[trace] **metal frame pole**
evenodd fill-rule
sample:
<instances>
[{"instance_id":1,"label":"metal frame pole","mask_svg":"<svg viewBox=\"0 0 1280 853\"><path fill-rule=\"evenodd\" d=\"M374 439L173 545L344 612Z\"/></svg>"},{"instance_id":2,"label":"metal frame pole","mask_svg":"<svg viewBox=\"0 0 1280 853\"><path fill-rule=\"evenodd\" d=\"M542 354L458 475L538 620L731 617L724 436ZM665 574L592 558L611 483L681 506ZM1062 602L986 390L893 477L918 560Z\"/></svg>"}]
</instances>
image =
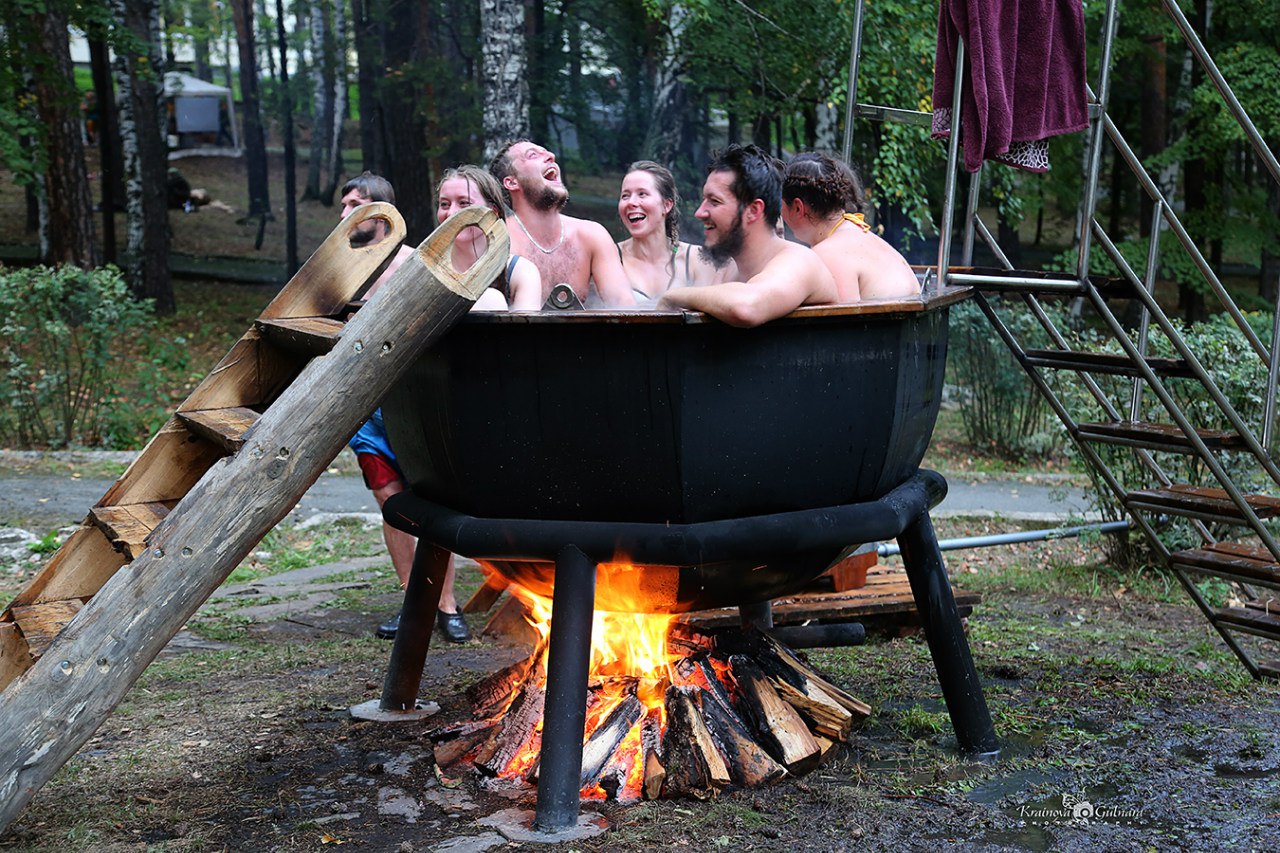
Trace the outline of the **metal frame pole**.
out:
<instances>
[{"instance_id":1,"label":"metal frame pole","mask_svg":"<svg viewBox=\"0 0 1280 853\"><path fill-rule=\"evenodd\" d=\"M407 711L415 708L426 658L445 577L451 556L450 552L420 538L415 550L412 568L403 603L379 707L384 711Z\"/></svg>"},{"instance_id":2,"label":"metal frame pole","mask_svg":"<svg viewBox=\"0 0 1280 853\"><path fill-rule=\"evenodd\" d=\"M859 68L864 6L864 0L855 0L850 56L850 66L846 100L845 123L842 150L842 159L848 164L851 160L853 133L857 96L857 83Z\"/></svg>"},{"instance_id":3,"label":"metal frame pole","mask_svg":"<svg viewBox=\"0 0 1280 853\"><path fill-rule=\"evenodd\" d=\"M1091 227L1097 200L1098 182L1101 164L1101 150L1110 86L1111 57L1116 28L1117 9L1116 0L1108 0L1107 4L1100 67L1099 85L1097 94L1098 116L1092 120L1089 137L1089 160L1080 225L1080 246L1077 270L1078 279L1083 283L1089 277L1089 260L1092 236Z\"/></svg>"},{"instance_id":4,"label":"metal frame pole","mask_svg":"<svg viewBox=\"0 0 1280 853\"><path fill-rule=\"evenodd\" d=\"M957 38L955 85L953 95L944 198L938 257L938 284L941 289L949 284L948 273L950 261L959 151L961 98L964 82L964 69L967 59L964 39Z\"/></svg>"},{"instance_id":5,"label":"metal frame pole","mask_svg":"<svg viewBox=\"0 0 1280 853\"><path fill-rule=\"evenodd\" d=\"M966 201L965 226L963 233L962 266L972 266L974 245L975 223L978 213L981 179L984 170L980 165L980 169L970 175L968 194Z\"/></svg>"},{"instance_id":6,"label":"metal frame pole","mask_svg":"<svg viewBox=\"0 0 1280 853\"><path fill-rule=\"evenodd\" d=\"M574 545L567 545L557 554L548 652L544 723L534 828L546 832L562 831L575 826L579 809L582 755L586 714L586 701L596 587L597 565Z\"/></svg>"}]
</instances>

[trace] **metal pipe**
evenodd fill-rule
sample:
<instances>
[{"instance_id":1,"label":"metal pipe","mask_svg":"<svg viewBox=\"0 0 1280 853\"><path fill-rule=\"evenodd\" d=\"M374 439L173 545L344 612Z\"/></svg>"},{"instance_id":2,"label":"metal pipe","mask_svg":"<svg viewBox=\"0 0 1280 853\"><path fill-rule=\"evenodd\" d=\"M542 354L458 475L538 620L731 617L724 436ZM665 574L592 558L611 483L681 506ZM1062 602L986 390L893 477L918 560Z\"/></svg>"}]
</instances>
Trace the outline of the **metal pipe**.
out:
<instances>
[{"instance_id":1,"label":"metal pipe","mask_svg":"<svg viewBox=\"0 0 1280 853\"><path fill-rule=\"evenodd\" d=\"M1094 119L1091 123L1089 138L1089 157L1080 225L1080 242L1077 271L1077 277L1082 283L1088 280L1090 267L1089 260L1091 245L1090 223L1094 220L1101 160L1101 147L1103 136L1103 121ZM1117 13L1116 0L1107 0L1097 102L1102 115L1105 120L1109 96L1112 47L1115 35Z\"/></svg>"},{"instance_id":2,"label":"metal pipe","mask_svg":"<svg viewBox=\"0 0 1280 853\"><path fill-rule=\"evenodd\" d=\"M974 223L978 216L978 207L980 192L981 178L983 171L981 167L970 175L968 195L966 201L965 224L963 233L962 266L972 266L974 239Z\"/></svg>"},{"instance_id":3,"label":"metal pipe","mask_svg":"<svg viewBox=\"0 0 1280 853\"><path fill-rule=\"evenodd\" d=\"M769 631L770 635L783 644L793 649L843 647L861 645L866 641L866 631L864 625L860 622L829 624L812 624L777 627Z\"/></svg>"},{"instance_id":4,"label":"metal pipe","mask_svg":"<svg viewBox=\"0 0 1280 853\"><path fill-rule=\"evenodd\" d=\"M409 711L416 707L421 679L451 553L420 539L414 551L413 561L379 705L381 711Z\"/></svg>"},{"instance_id":5,"label":"metal pipe","mask_svg":"<svg viewBox=\"0 0 1280 853\"><path fill-rule=\"evenodd\" d=\"M915 110L909 110L870 104L856 104L856 116L872 120L927 127L932 127L932 113Z\"/></svg>"},{"instance_id":6,"label":"metal pipe","mask_svg":"<svg viewBox=\"0 0 1280 853\"><path fill-rule=\"evenodd\" d=\"M851 41L849 77L846 98L845 124L842 149L842 158L846 164L851 161L855 112L857 104L857 87L864 6L864 0L856 0Z\"/></svg>"},{"instance_id":7,"label":"metal pipe","mask_svg":"<svg viewBox=\"0 0 1280 853\"><path fill-rule=\"evenodd\" d=\"M956 538L939 540L938 545L940 551L961 550L1037 541L1049 541L1066 538L1075 538L1090 532L1109 533L1131 529L1132 523L1127 520L1062 528L1055 528L982 536ZM897 544L883 543L877 548L877 554L882 557L895 556L902 552Z\"/></svg>"},{"instance_id":8,"label":"metal pipe","mask_svg":"<svg viewBox=\"0 0 1280 853\"><path fill-rule=\"evenodd\" d=\"M960 115L966 56L964 39L957 37L955 82L953 94L944 197L938 259L938 282L940 288L948 286L950 282L948 275L950 260L959 151L959 141L961 128Z\"/></svg>"},{"instance_id":9,"label":"metal pipe","mask_svg":"<svg viewBox=\"0 0 1280 853\"><path fill-rule=\"evenodd\" d=\"M1153 294L1157 274L1160 237L1163 224L1164 201L1159 199L1154 202L1146 267L1143 282L1143 286L1147 293ZM1147 356L1150 321L1150 314L1144 304L1140 320L1137 347L1140 354ZM1143 383L1140 377L1135 377L1133 381L1130 408L1130 421L1141 421L1141 402Z\"/></svg>"},{"instance_id":10,"label":"metal pipe","mask_svg":"<svg viewBox=\"0 0 1280 853\"><path fill-rule=\"evenodd\" d=\"M564 831L576 825L580 797L582 756L586 715L586 701L595 597L597 565L575 546L567 545L557 554L547 665L547 681L537 801L534 828L546 832Z\"/></svg>"},{"instance_id":11,"label":"metal pipe","mask_svg":"<svg viewBox=\"0 0 1280 853\"><path fill-rule=\"evenodd\" d=\"M1058 280L1047 278L983 275L985 274L951 273L949 279L952 284L972 284L976 285L989 284L998 286L1002 284L1034 287L1040 290L1051 290L1065 292L1076 292L1081 290L1081 284L1075 280Z\"/></svg>"}]
</instances>

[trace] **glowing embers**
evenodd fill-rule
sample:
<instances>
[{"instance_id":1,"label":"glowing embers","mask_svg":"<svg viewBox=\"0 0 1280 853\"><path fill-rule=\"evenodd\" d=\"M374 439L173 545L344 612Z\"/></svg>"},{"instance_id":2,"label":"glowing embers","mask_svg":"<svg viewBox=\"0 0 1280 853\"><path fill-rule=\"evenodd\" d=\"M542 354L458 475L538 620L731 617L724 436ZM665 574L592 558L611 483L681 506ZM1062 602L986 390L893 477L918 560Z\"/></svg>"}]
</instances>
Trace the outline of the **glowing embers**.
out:
<instances>
[{"instance_id":1,"label":"glowing embers","mask_svg":"<svg viewBox=\"0 0 1280 853\"><path fill-rule=\"evenodd\" d=\"M710 796L728 787L756 787L814 767L870 712L868 707L817 675L787 649L762 633L733 631L712 638L692 630L668 614L595 612L581 779L582 797L626 801L663 796ZM437 729L431 734L439 767L448 773L467 762L486 775L536 782L540 754L551 603L513 585L510 589L529 607L529 619L541 638L531 656L480 681L467 692L478 720Z\"/></svg>"}]
</instances>

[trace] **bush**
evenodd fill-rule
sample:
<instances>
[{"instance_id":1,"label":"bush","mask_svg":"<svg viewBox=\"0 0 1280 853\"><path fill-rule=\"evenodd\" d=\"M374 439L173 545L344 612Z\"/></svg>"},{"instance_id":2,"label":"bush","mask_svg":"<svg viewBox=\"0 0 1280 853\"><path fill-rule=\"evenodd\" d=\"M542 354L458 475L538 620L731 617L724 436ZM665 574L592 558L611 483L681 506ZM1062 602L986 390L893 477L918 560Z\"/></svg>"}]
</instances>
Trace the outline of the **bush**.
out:
<instances>
[{"instance_id":1,"label":"bush","mask_svg":"<svg viewBox=\"0 0 1280 853\"><path fill-rule=\"evenodd\" d=\"M1017 460L1048 455L1062 447L1065 437L1049 407L980 309L971 301L953 307L950 320L949 367L952 382L961 389L959 409L968 443L1003 457ZM1021 311L1001 316L1025 347L1043 346L1045 337L1043 330L1028 312Z\"/></svg>"},{"instance_id":2,"label":"bush","mask_svg":"<svg viewBox=\"0 0 1280 853\"><path fill-rule=\"evenodd\" d=\"M133 404L112 394L120 372L112 366L152 328L151 303L134 300L119 271L111 267L89 271L72 266L57 268L0 269L0 436L0 445L21 448L51 448L101 445L114 408L127 408Z\"/></svg>"}]
</instances>

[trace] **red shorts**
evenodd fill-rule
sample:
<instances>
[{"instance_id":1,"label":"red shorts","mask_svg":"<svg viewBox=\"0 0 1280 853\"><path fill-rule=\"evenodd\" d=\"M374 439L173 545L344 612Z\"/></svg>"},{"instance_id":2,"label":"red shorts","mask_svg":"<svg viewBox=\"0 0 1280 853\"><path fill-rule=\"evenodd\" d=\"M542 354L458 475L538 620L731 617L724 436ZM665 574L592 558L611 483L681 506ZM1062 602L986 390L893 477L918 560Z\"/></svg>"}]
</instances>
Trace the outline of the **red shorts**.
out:
<instances>
[{"instance_id":1,"label":"red shorts","mask_svg":"<svg viewBox=\"0 0 1280 853\"><path fill-rule=\"evenodd\" d=\"M402 474L393 463L378 453L357 453L356 457L362 472L366 487L371 490L379 489L402 479Z\"/></svg>"}]
</instances>

